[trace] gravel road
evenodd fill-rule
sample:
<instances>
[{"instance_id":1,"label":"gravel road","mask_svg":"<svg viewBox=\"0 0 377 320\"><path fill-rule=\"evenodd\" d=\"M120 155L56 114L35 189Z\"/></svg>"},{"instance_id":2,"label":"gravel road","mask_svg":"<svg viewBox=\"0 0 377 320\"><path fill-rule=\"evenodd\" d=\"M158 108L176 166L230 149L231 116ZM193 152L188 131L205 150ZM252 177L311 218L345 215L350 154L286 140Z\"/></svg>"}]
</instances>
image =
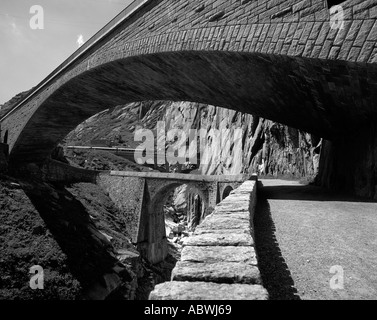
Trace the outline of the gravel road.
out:
<instances>
[{"instance_id":1,"label":"gravel road","mask_svg":"<svg viewBox=\"0 0 377 320\"><path fill-rule=\"evenodd\" d=\"M316 299L337 300L348 299L377 300L377 202L373 202L363 199L354 198L332 193L318 187L301 185L297 182L278 180L261 180L259 184L257 213L255 217L256 245L258 251L260 267L264 284L270 295L270 299L296 299L309 300ZM330 280L339 287L331 289ZM335 270L330 274L330 268L337 266ZM343 274L343 290L341 278Z\"/></svg>"}]
</instances>

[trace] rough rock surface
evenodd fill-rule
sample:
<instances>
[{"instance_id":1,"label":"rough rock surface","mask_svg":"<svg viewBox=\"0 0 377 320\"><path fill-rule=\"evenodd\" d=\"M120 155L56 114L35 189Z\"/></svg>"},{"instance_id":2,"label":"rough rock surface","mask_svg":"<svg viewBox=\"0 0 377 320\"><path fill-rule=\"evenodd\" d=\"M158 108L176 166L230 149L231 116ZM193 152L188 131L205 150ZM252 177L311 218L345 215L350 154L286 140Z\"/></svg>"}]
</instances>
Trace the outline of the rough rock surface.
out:
<instances>
[{"instance_id":1,"label":"rough rock surface","mask_svg":"<svg viewBox=\"0 0 377 320\"><path fill-rule=\"evenodd\" d=\"M176 261L169 260L158 266L151 266L141 259L139 254L124 232L124 219L110 199L98 186L85 183L75 184L68 186L55 185L34 181L18 181L5 176L0 176L0 217L2 222L0 228L0 249L1 253L0 264L0 299L42 300L91 299L99 300L108 299L147 299L155 284L167 280ZM44 290L32 290L29 286L30 275L29 270L34 265L43 266L45 277Z\"/></svg>"},{"instance_id":2,"label":"rough rock surface","mask_svg":"<svg viewBox=\"0 0 377 320\"><path fill-rule=\"evenodd\" d=\"M250 221L243 219L227 217L221 217L223 216L216 217L210 216L209 218L204 221L203 222L203 223L198 226L197 230L200 231L210 231L208 230L217 231L227 229L234 229L243 230L249 228L250 230Z\"/></svg>"},{"instance_id":3,"label":"rough rock surface","mask_svg":"<svg viewBox=\"0 0 377 320\"><path fill-rule=\"evenodd\" d=\"M320 139L295 129L250 115L222 108L197 103L181 102L157 101L153 102L134 103L104 111L92 117L72 131L66 138L66 144L75 145L89 145L96 140L100 139L114 146L137 147L140 143L134 141L134 133L137 128L141 127L152 130L157 137L157 121L164 121L166 125L166 132L173 128L180 129L186 132L190 129L202 129L206 132L205 139L212 141L201 156L202 163L199 169L202 174L228 174L253 173L259 170L264 174L276 176L289 176L295 178L310 177L315 175L318 165ZM242 129L242 149L235 148L230 152L226 151L226 145L233 144L236 129ZM211 129L217 129L221 132L227 132L219 139L213 139L211 135ZM70 153L66 151L72 161L76 161Z\"/></svg>"},{"instance_id":4,"label":"rough rock surface","mask_svg":"<svg viewBox=\"0 0 377 320\"><path fill-rule=\"evenodd\" d=\"M258 267L250 264L235 262L204 263L189 262L178 262L172 274L173 279L176 281L203 281L208 282L231 283L260 284L261 282L261 276Z\"/></svg>"},{"instance_id":5,"label":"rough rock surface","mask_svg":"<svg viewBox=\"0 0 377 320\"><path fill-rule=\"evenodd\" d=\"M223 247L224 246L215 247L211 246L205 247L202 246L198 247L187 246L182 251L182 256L181 261L195 262L200 263L214 263L223 261L226 262L242 262L246 264L251 264L256 265L257 263L254 247L235 247L231 246Z\"/></svg>"},{"instance_id":6,"label":"rough rock surface","mask_svg":"<svg viewBox=\"0 0 377 320\"><path fill-rule=\"evenodd\" d=\"M184 240L184 246L194 246L198 247L203 246L253 246L253 240L250 234L246 233L241 233L237 230L235 230L235 233L223 233L219 232L215 233L199 234L199 236L197 232L195 236L189 237Z\"/></svg>"},{"instance_id":7,"label":"rough rock surface","mask_svg":"<svg viewBox=\"0 0 377 320\"><path fill-rule=\"evenodd\" d=\"M78 298L82 293L82 287L79 281L69 270L69 258L61 249L53 235L48 229L45 223L17 181L0 175L0 250L1 254L0 261L0 300L44 300L49 299L53 300L60 299L69 300ZM44 270L44 290L32 290L29 285L31 275L29 271L34 265L41 265Z\"/></svg>"}]
</instances>

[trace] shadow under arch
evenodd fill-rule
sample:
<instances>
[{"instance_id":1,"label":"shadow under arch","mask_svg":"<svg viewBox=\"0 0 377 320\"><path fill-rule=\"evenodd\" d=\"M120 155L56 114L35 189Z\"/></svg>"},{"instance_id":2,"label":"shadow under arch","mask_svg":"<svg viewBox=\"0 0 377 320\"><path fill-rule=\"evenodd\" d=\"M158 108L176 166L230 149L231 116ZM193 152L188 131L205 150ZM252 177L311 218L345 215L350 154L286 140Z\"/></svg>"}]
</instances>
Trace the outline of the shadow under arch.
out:
<instances>
[{"instance_id":1,"label":"shadow under arch","mask_svg":"<svg viewBox=\"0 0 377 320\"><path fill-rule=\"evenodd\" d=\"M8 140L9 130L6 130L4 135L3 142L4 144L8 144Z\"/></svg>"},{"instance_id":2,"label":"shadow under arch","mask_svg":"<svg viewBox=\"0 0 377 320\"><path fill-rule=\"evenodd\" d=\"M366 118L364 114L373 112L373 95L362 98L365 108L348 108L361 99L356 93L366 91L360 86L372 88L377 66L333 60L326 60L268 54L221 51L179 51L149 54L119 59L102 64L89 70L83 69L56 80L58 84L54 86L36 102L31 99L30 104L22 107L36 105L36 109L26 123L18 126L13 131L11 127L12 115L2 122L10 129L10 160L11 164L18 165L32 162L41 163L47 158L58 143L79 124L90 117L106 109L131 102L152 100L188 101L213 105L259 116L329 139ZM338 95L347 86L354 88L346 95ZM337 75L330 87L324 79L331 78L333 74ZM360 78L357 82L353 77Z\"/></svg>"},{"instance_id":3,"label":"shadow under arch","mask_svg":"<svg viewBox=\"0 0 377 320\"><path fill-rule=\"evenodd\" d=\"M231 186L227 186L224 190L222 196L222 200L223 200L228 197L233 190L233 187Z\"/></svg>"}]
</instances>

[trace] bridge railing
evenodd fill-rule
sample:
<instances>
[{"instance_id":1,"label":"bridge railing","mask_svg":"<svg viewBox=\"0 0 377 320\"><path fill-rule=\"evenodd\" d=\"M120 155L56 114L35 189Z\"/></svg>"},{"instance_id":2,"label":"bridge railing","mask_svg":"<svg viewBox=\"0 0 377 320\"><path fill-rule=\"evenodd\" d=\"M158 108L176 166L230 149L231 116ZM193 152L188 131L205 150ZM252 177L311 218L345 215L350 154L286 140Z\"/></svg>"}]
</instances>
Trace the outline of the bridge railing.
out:
<instances>
[{"instance_id":1,"label":"bridge railing","mask_svg":"<svg viewBox=\"0 0 377 320\"><path fill-rule=\"evenodd\" d=\"M89 49L100 41L124 21L129 18L151 0L135 0L130 4L99 31L87 41L70 56L51 73L41 82L33 89L29 92L25 98L19 102L0 119L1 122L25 103L46 87L50 85L57 77L75 62L86 53Z\"/></svg>"},{"instance_id":2,"label":"bridge railing","mask_svg":"<svg viewBox=\"0 0 377 320\"><path fill-rule=\"evenodd\" d=\"M254 180L253 176L249 177L250 176L244 174L234 175L198 175L192 174L170 173L148 172L142 172L120 171L101 172L100 175L107 175L125 177L153 178L160 179L169 179L178 180L195 181L218 182L243 182L247 180Z\"/></svg>"}]
</instances>

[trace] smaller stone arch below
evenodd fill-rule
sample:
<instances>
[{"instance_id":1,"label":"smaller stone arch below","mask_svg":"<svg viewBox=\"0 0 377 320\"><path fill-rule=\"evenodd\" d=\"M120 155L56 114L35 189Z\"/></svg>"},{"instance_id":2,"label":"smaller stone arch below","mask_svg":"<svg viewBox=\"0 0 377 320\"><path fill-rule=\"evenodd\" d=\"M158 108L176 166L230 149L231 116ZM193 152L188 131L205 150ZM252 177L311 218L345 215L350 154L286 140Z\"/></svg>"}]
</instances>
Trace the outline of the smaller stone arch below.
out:
<instances>
[{"instance_id":1,"label":"smaller stone arch below","mask_svg":"<svg viewBox=\"0 0 377 320\"><path fill-rule=\"evenodd\" d=\"M188 227L190 231L193 231L198 224L209 214L209 199L208 192L204 189L199 186L194 182L183 181L181 182L174 182L166 184L156 191L154 195L150 204L149 210L151 214L151 217L156 217L161 216L163 212L163 208L167 201L170 194L177 188L181 186L186 186L186 188L182 191L186 200L187 206L186 212L187 216Z\"/></svg>"},{"instance_id":2,"label":"smaller stone arch below","mask_svg":"<svg viewBox=\"0 0 377 320\"><path fill-rule=\"evenodd\" d=\"M147 221L144 236L146 243L145 254L148 260L153 263L161 262L168 254L166 227L165 229L165 219L164 206L166 203L170 194L178 187L183 185L187 185L186 195L187 207L187 223L189 231L197 226L204 218L208 212L209 208L209 196L205 189L200 188L195 182L185 181L169 181L164 182L160 180L148 181L148 189L150 196L150 200L147 206ZM194 212L196 216L191 216L192 212ZM199 213L195 212L200 209Z\"/></svg>"},{"instance_id":3,"label":"smaller stone arch below","mask_svg":"<svg viewBox=\"0 0 377 320\"><path fill-rule=\"evenodd\" d=\"M222 195L221 200L223 200L229 196L230 194L234 189L232 186L228 185L228 186L224 188Z\"/></svg>"}]
</instances>

